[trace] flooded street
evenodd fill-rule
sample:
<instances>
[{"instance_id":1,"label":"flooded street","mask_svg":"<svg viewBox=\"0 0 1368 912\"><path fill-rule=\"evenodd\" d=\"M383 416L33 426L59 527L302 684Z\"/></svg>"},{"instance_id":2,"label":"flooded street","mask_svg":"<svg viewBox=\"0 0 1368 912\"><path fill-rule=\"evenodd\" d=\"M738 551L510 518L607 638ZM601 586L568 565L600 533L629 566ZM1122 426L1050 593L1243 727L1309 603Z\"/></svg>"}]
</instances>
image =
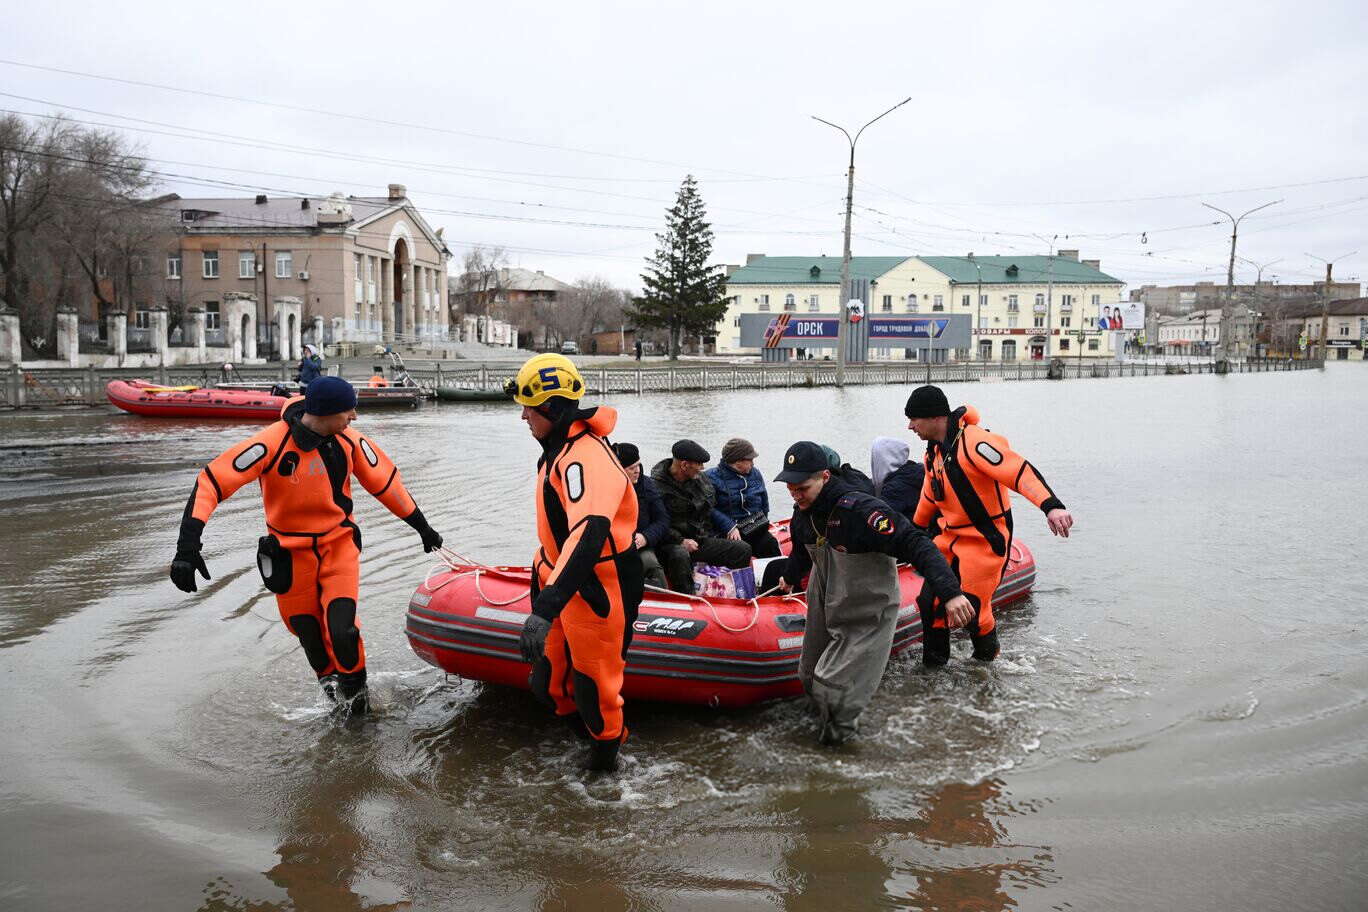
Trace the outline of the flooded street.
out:
<instances>
[{"instance_id":1,"label":"flooded street","mask_svg":"<svg viewBox=\"0 0 1368 912\"><path fill-rule=\"evenodd\" d=\"M167 579L182 510L200 465L259 426L158 420L99 410L0 416L0 729L0 906L7 910L714 909L1364 909L1368 874L1368 623L1364 623L1368 368L1334 364L1320 372L947 385L951 406L969 402L1043 473L1077 520L1070 540L1050 537L1043 515L1016 497L1016 531L1039 563L1035 595L1001 614L1003 657L990 668L971 667L962 638L948 671L924 673L916 650L891 664L854 745L820 748L799 700L728 712L629 703L623 772L614 778L581 773L578 748L528 694L447 678L412 654L403 631L408 596L432 566L415 533L353 484L364 539L360 609L375 711L363 725L336 721L257 573L253 554L264 520L254 485L219 508L203 536L211 581L187 596ZM532 476L538 450L512 404L428 404L413 412L363 414L357 426L394 457L416 502L454 550L487 563L528 564L533 548ZM875 435L911 436L901 412L909 387L616 396L620 440L638 444L649 467L681 436L695 437L716 456L730 435L751 438L768 479L794 439L817 438L866 470ZM776 515L787 515L787 493L770 484Z\"/></svg>"}]
</instances>

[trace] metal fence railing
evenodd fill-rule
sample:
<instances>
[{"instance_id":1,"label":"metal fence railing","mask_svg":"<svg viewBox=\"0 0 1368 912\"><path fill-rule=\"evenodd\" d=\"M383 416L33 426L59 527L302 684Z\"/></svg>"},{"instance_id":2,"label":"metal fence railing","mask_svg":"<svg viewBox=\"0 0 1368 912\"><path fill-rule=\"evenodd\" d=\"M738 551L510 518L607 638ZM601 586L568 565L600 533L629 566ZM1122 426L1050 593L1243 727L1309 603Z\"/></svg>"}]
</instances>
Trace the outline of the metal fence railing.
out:
<instances>
[{"instance_id":1,"label":"metal fence railing","mask_svg":"<svg viewBox=\"0 0 1368 912\"><path fill-rule=\"evenodd\" d=\"M0 371L0 408L45 407L104 403L106 383L115 379L145 379L165 386L209 386L224 381L268 382L293 380L294 364L241 366L227 377L217 365L162 368L10 368ZM846 366L846 385L910 385L1001 380L1040 380L1055 379L1077 379L1219 373L1222 365L1210 360L1103 362L1057 361L917 363L876 363ZM792 364L728 364L720 363L653 367L587 367L583 372L590 392L598 395L823 387L836 385L836 366L830 362L799 362ZM516 368L463 367L449 368L439 363L432 366L409 366L406 372L430 396L439 387L497 391ZM1252 359L1227 362L1226 369L1232 373L1302 370L1323 367L1321 360Z\"/></svg>"}]
</instances>

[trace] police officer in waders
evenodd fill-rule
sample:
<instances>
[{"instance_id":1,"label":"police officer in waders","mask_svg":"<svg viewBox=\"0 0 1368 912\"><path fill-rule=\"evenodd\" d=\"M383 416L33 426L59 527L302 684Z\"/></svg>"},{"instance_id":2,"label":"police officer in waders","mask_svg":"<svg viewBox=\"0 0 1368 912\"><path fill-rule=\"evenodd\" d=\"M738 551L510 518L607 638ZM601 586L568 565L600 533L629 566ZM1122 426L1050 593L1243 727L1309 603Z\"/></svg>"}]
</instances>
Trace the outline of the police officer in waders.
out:
<instances>
[{"instance_id":1,"label":"police officer in waders","mask_svg":"<svg viewBox=\"0 0 1368 912\"><path fill-rule=\"evenodd\" d=\"M839 745L857 733L859 716L876 691L890 654L901 597L896 562L910 562L956 625L969 621L973 612L948 564L928 537L882 502L831 472L826 452L815 442L799 441L789 448L776 481L786 483L796 507L790 526L792 549L780 587L790 591L811 569L807 592L808 610L799 667L800 681L819 714L821 742Z\"/></svg>"}]
</instances>

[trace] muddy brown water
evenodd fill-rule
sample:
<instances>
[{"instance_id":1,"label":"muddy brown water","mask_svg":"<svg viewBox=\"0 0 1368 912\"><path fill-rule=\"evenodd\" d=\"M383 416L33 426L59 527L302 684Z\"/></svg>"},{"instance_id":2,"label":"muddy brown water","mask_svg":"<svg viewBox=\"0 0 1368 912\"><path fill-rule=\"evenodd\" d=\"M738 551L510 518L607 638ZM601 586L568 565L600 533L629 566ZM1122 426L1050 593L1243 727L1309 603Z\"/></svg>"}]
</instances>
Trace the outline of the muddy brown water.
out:
<instances>
[{"instance_id":1,"label":"muddy brown water","mask_svg":"<svg viewBox=\"0 0 1368 912\"><path fill-rule=\"evenodd\" d=\"M1363 542L1368 530L1368 367L1334 365L1306 373L949 385L951 402L970 402L1040 468L1078 520L1070 540L1052 539L1039 512L1018 502L1017 529L1040 563L1036 594L1002 618L1004 656L991 669L973 668L960 650L948 672L924 673L913 656L891 664L858 742L840 751L818 747L800 700L732 712L628 704L631 733L620 776L594 778L578 770L578 750L524 693L448 679L413 656L402 630L407 597L430 567L413 532L358 490L358 517L365 532L361 610L377 711L361 726L330 717L252 562L262 513L254 489L244 489L217 512L204 537L213 581L184 596L165 578L181 511L199 464L252 431L252 426L161 421L101 410L0 416L0 770L0 906L7 910L548 909L1365 909L1368 884L1368 649ZM488 563L526 563L532 552L531 473L537 450L512 406L478 403L363 416L359 426L395 457L416 500L456 549ZM615 397L621 431L652 464L678 436L694 436L715 454L731 434L750 437L769 476L793 439L818 438L865 465L873 436L903 434L905 387ZM778 516L787 496L770 485Z\"/></svg>"}]
</instances>

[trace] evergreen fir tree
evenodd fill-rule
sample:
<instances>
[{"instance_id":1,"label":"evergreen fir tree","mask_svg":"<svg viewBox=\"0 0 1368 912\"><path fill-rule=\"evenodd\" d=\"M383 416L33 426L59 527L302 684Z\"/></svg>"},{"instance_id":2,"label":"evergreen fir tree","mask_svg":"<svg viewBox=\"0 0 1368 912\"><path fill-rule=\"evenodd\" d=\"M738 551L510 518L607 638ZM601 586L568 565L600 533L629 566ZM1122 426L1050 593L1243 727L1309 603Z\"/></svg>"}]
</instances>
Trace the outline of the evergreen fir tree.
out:
<instances>
[{"instance_id":1,"label":"evergreen fir tree","mask_svg":"<svg viewBox=\"0 0 1368 912\"><path fill-rule=\"evenodd\" d=\"M634 301L628 315L638 327L669 329L670 358L678 359L681 334L713 334L718 321L726 314L725 275L708 265L712 249L713 237L695 179L689 174L681 186L674 205L667 211L665 232L656 235L659 246L655 254L647 260L647 271L641 275L645 293Z\"/></svg>"}]
</instances>

